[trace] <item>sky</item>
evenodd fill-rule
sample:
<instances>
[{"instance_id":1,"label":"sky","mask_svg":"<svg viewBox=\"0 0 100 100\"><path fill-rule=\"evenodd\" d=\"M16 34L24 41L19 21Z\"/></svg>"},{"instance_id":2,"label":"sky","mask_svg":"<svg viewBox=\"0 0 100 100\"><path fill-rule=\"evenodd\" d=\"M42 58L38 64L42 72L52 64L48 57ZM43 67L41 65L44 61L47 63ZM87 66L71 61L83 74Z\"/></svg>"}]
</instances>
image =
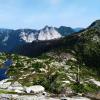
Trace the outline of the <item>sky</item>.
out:
<instances>
[{"instance_id":1,"label":"sky","mask_svg":"<svg viewBox=\"0 0 100 100\"><path fill-rule=\"evenodd\" d=\"M0 0L0 28L7 28L14 29L23 28L40 29L44 27L45 25L58 27L61 26L67 26L75 28L78 27L84 27L84 28L88 26L94 21L98 19L100 19L100 0Z\"/></svg>"}]
</instances>

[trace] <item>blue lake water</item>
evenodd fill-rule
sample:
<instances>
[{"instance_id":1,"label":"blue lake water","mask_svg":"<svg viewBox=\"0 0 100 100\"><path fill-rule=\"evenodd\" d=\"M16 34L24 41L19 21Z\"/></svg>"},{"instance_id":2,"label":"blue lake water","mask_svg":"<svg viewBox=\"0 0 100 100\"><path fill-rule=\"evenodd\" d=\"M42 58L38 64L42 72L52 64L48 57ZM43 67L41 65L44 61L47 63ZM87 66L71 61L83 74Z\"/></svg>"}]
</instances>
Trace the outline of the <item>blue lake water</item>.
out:
<instances>
[{"instance_id":1,"label":"blue lake water","mask_svg":"<svg viewBox=\"0 0 100 100\"><path fill-rule=\"evenodd\" d=\"M2 80L8 78L8 75L7 77L6 73L8 70L9 66L11 66L13 62L12 59L7 59L3 64L3 68L0 68L0 80Z\"/></svg>"}]
</instances>

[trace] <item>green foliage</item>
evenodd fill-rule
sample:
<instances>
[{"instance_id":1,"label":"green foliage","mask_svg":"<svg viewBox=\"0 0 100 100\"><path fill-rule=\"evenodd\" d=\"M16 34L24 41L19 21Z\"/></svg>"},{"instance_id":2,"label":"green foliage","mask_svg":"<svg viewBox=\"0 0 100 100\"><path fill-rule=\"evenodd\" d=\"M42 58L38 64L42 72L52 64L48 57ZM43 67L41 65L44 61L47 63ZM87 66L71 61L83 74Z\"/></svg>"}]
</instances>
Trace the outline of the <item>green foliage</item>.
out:
<instances>
[{"instance_id":1,"label":"green foliage","mask_svg":"<svg viewBox=\"0 0 100 100\"><path fill-rule=\"evenodd\" d=\"M86 66L90 67L96 71L97 72L97 76L99 76L100 74L100 31L99 31L95 29L87 29L87 30L81 33L81 36L78 43L77 44L75 50L76 48L76 56L78 59L80 63L81 61L85 63L86 65Z\"/></svg>"},{"instance_id":2,"label":"green foliage","mask_svg":"<svg viewBox=\"0 0 100 100\"><path fill-rule=\"evenodd\" d=\"M75 93L81 93L85 92L84 85L76 82L71 85L72 91L73 89Z\"/></svg>"},{"instance_id":3,"label":"green foliage","mask_svg":"<svg viewBox=\"0 0 100 100\"><path fill-rule=\"evenodd\" d=\"M45 67L43 65L43 63L37 62L36 63L32 63L32 67L34 68L34 71L39 72L40 72L40 68L41 68Z\"/></svg>"},{"instance_id":4,"label":"green foliage","mask_svg":"<svg viewBox=\"0 0 100 100\"><path fill-rule=\"evenodd\" d=\"M100 87L96 86L95 84L89 83L86 84L86 83L81 84L76 82L72 84L71 85L72 91L73 89L75 93L94 93L100 90Z\"/></svg>"},{"instance_id":5,"label":"green foliage","mask_svg":"<svg viewBox=\"0 0 100 100\"><path fill-rule=\"evenodd\" d=\"M3 94L1 93L6 94L16 94L16 92L12 91L4 90L0 90L0 94Z\"/></svg>"},{"instance_id":6,"label":"green foliage","mask_svg":"<svg viewBox=\"0 0 100 100\"><path fill-rule=\"evenodd\" d=\"M49 70L46 74L40 74L42 75L37 74L39 75L33 79L33 85L37 85L35 84L40 85L44 86L47 91L57 94L61 93L62 85L62 79L63 77L62 76L63 74L57 71L56 72L54 68L52 71L52 68L50 69Z\"/></svg>"},{"instance_id":7,"label":"green foliage","mask_svg":"<svg viewBox=\"0 0 100 100\"><path fill-rule=\"evenodd\" d=\"M89 83L85 85L84 84L84 89L86 93L88 92L92 93L96 92L100 90L100 87L96 86L95 84Z\"/></svg>"}]
</instances>

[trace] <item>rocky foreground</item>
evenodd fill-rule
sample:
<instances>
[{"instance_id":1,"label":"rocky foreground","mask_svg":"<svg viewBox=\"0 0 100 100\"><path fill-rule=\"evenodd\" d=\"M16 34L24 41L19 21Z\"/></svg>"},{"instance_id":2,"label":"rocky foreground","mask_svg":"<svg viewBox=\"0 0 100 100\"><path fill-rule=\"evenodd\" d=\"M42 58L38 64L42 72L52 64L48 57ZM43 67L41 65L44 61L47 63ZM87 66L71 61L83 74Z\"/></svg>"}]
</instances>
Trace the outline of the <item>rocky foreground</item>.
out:
<instances>
[{"instance_id":1,"label":"rocky foreground","mask_svg":"<svg viewBox=\"0 0 100 100\"><path fill-rule=\"evenodd\" d=\"M44 87L40 86L41 85L36 85L28 87L23 87L20 83L16 82L12 83L10 82L6 82L9 80L7 79L0 81L0 92L1 92L0 96L0 100L65 100L63 99L70 100L90 100L90 99L82 97L71 97L73 98L67 97L62 96L64 97L50 97L50 94L46 93Z\"/></svg>"},{"instance_id":2,"label":"rocky foreground","mask_svg":"<svg viewBox=\"0 0 100 100\"><path fill-rule=\"evenodd\" d=\"M89 95L88 93L87 97L84 96L83 98L82 95L80 95L72 96L68 97L62 94L63 95L53 96L50 94L46 92L45 93L45 88L43 86L39 85L34 85L29 87L23 86L18 82L17 81L13 83L9 82L8 79L7 79L0 81L0 100L93 100L91 99L89 98L94 98L92 99L94 100L95 97L95 100L100 100L100 96L98 95L97 99L94 95Z\"/></svg>"},{"instance_id":3,"label":"rocky foreground","mask_svg":"<svg viewBox=\"0 0 100 100\"><path fill-rule=\"evenodd\" d=\"M49 97L41 95L37 94L39 95L33 95L35 96L29 95L24 95L10 94L0 94L0 100L91 100L91 99L84 97L71 97L73 98L68 97L56 98Z\"/></svg>"}]
</instances>

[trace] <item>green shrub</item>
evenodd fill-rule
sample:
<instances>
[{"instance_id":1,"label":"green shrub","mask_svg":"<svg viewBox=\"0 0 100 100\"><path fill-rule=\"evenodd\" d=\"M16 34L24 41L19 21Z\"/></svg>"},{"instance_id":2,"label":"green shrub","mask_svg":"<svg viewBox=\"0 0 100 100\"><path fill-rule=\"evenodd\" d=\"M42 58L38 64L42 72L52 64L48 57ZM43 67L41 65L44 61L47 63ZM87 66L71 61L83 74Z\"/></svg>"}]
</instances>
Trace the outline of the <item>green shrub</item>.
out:
<instances>
[{"instance_id":1,"label":"green shrub","mask_svg":"<svg viewBox=\"0 0 100 100\"><path fill-rule=\"evenodd\" d=\"M94 84L89 83L84 86L85 92L92 92L92 93L96 92L100 90L100 87L99 87Z\"/></svg>"},{"instance_id":2,"label":"green shrub","mask_svg":"<svg viewBox=\"0 0 100 100\"><path fill-rule=\"evenodd\" d=\"M73 89L75 93L83 93L85 91L84 86L84 85L76 82L71 85L72 91Z\"/></svg>"}]
</instances>

